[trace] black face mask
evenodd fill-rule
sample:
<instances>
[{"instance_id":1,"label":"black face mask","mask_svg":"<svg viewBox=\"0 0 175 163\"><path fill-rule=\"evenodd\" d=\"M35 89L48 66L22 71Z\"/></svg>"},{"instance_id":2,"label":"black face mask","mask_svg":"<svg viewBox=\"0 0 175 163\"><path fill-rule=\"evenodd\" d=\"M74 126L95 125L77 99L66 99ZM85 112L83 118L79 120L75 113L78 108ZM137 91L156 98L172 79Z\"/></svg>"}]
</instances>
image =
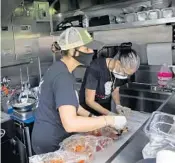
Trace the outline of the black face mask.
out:
<instances>
[{"instance_id":1,"label":"black face mask","mask_svg":"<svg viewBox=\"0 0 175 163\"><path fill-rule=\"evenodd\" d=\"M80 51L76 50L74 56L72 57L82 64L86 66L89 66L92 60L93 54L95 53L85 53ZM77 51L79 52L79 56L75 56L76 52Z\"/></svg>"}]
</instances>

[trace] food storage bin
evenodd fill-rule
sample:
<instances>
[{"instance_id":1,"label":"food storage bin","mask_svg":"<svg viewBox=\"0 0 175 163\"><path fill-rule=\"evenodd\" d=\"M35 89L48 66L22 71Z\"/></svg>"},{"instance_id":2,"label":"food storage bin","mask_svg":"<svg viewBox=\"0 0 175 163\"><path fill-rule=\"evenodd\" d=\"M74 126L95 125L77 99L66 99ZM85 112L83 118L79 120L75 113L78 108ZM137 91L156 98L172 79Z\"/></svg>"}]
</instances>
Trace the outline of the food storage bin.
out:
<instances>
[{"instance_id":1,"label":"food storage bin","mask_svg":"<svg viewBox=\"0 0 175 163\"><path fill-rule=\"evenodd\" d=\"M128 22L129 23L137 21L137 14L136 13L132 13L130 14L126 14L125 17L125 22Z\"/></svg>"},{"instance_id":2,"label":"food storage bin","mask_svg":"<svg viewBox=\"0 0 175 163\"><path fill-rule=\"evenodd\" d=\"M137 20L139 21L143 21L147 20L148 14L147 16L147 12L138 12L137 15Z\"/></svg>"},{"instance_id":3,"label":"food storage bin","mask_svg":"<svg viewBox=\"0 0 175 163\"><path fill-rule=\"evenodd\" d=\"M154 10L152 10L148 11L148 19L150 20L159 19L161 15L160 12L161 14L160 10L156 9Z\"/></svg>"},{"instance_id":4,"label":"food storage bin","mask_svg":"<svg viewBox=\"0 0 175 163\"><path fill-rule=\"evenodd\" d=\"M144 128L144 131L149 138L152 135L156 135L174 142L175 144L175 115L173 115L157 111L153 113L149 120L146 124Z\"/></svg>"},{"instance_id":5,"label":"food storage bin","mask_svg":"<svg viewBox=\"0 0 175 163\"><path fill-rule=\"evenodd\" d=\"M144 159L149 158L155 158L157 153L162 150L175 150L175 116L170 114L168 114L161 112L158 111L154 112L146 124L144 128L144 132L145 132L149 139L149 143L143 148L142 153Z\"/></svg>"},{"instance_id":6,"label":"food storage bin","mask_svg":"<svg viewBox=\"0 0 175 163\"><path fill-rule=\"evenodd\" d=\"M162 9L161 12L162 18L170 18L175 16L175 12L174 14L175 10L172 8L164 8L166 9Z\"/></svg>"}]
</instances>

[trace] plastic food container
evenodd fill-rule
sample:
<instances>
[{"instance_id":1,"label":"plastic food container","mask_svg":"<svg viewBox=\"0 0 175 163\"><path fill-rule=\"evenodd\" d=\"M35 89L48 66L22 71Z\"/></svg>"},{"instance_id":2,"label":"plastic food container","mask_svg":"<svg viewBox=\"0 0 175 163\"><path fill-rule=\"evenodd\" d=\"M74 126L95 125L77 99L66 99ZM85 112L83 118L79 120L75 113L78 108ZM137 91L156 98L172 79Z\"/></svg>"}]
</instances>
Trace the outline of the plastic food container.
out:
<instances>
[{"instance_id":1,"label":"plastic food container","mask_svg":"<svg viewBox=\"0 0 175 163\"><path fill-rule=\"evenodd\" d=\"M125 21L129 23L137 21L137 14L136 13L133 13L125 15Z\"/></svg>"},{"instance_id":2,"label":"plastic food container","mask_svg":"<svg viewBox=\"0 0 175 163\"><path fill-rule=\"evenodd\" d=\"M71 152L58 150L59 151L43 154L39 155L35 155L31 157L29 157L29 163L89 163L88 160L87 156L83 155L79 155Z\"/></svg>"},{"instance_id":3,"label":"plastic food container","mask_svg":"<svg viewBox=\"0 0 175 163\"><path fill-rule=\"evenodd\" d=\"M75 135L73 135L68 138L67 138L61 143L60 144L61 149L60 147L60 149L67 151L73 152L79 154L83 154L89 157L90 160L93 160L94 158L94 154L96 151L96 145L97 143L95 137L91 136L85 136L77 134Z\"/></svg>"},{"instance_id":4,"label":"plastic food container","mask_svg":"<svg viewBox=\"0 0 175 163\"><path fill-rule=\"evenodd\" d=\"M144 131L148 137L151 137L151 135L155 135L160 136L160 138L168 139L169 140L175 143L175 116L170 114L168 114L161 112L158 111L154 112L147 123L144 128Z\"/></svg>"},{"instance_id":5,"label":"plastic food container","mask_svg":"<svg viewBox=\"0 0 175 163\"><path fill-rule=\"evenodd\" d=\"M161 15L160 12L161 14L160 10L156 9L154 10L152 10L148 11L148 19L150 20L159 19Z\"/></svg>"},{"instance_id":6,"label":"plastic food container","mask_svg":"<svg viewBox=\"0 0 175 163\"><path fill-rule=\"evenodd\" d=\"M142 153L144 159L149 158L155 158L157 153L162 150L175 150L175 116L170 114L168 114L161 112L155 111L157 112L154 112L145 126L144 130L149 139L149 143L143 148Z\"/></svg>"},{"instance_id":7,"label":"plastic food container","mask_svg":"<svg viewBox=\"0 0 175 163\"><path fill-rule=\"evenodd\" d=\"M90 135L82 135L76 134L78 135L74 135L64 140L60 145L61 149L64 150L73 152L85 155L87 155L91 161L92 159L93 161L95 152L102 150L108 146L108 145L113 143L113 140L110 138L101 136L99 137L94 136Z\"/></svg>"},{"instance_id":8,"label":"plastic food container","mask_svg":"<svg viewBox=\"0 0 175 163\"><path fill-rule=\"evenodd\" d=\"M138 11L137 16L138 21L143 21L147 20L147 15L148 17L147 12L139 12Z\"/></svg>"},{"instance_id":9,"label":"plastic food container","mask_svg":"<svg viewBox=\"0 0 175 163\"><path fill-rule=\"evenodd\" d=\"M170 18L174 16L175 15L174 10L173 8L165 8L167 9L162 9L161 11L163 19L164 18Z\"/></svg>"}]
</instances>

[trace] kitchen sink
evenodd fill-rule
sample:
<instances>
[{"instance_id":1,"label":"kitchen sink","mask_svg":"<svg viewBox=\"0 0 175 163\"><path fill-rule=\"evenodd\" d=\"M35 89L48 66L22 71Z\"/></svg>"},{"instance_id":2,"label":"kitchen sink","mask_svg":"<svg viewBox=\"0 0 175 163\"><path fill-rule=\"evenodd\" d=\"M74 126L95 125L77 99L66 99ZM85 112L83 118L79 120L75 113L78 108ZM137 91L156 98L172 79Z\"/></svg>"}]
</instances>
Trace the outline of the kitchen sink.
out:
<instances>
[{"instance_id":1,"label":"kitchen sink","mask_svg":"<svg viewBox=\"0 0 175 163\"><path fill-rule=\"evenodd\" d=\"M157 110L163 103L164 102L159 101L149 100L143 99L133 98L128 96L127 98L125 95L125 97L121 95L120 98L121 104L122 106L126 106L132 109L133 110L138 111L151 113Z\"/></svg>"},{"instance_id":2,"label":"kitchen sink","mask_svg":"<svg viewBox=\"0 0 175 163\"><path fill-rule=\"evenodd\" d=\"M126 85L122 86L122 89L128 89L141 90L152 90L152 85L145 84L135 83L127 83Z\"/></svg>"},{"instance_id":3,"label":"kitchen sink","mask_svg":"<svg viewBox=\"0 0 175 163\"><path fill-rule=\"evenodd\" d=\"M134 83L128 83L120 88L120 100L122 105L125 106L129 107L134 110L139 111L151 113L157 110L172 94L173 93L163 92L153 91L151 85L140 84Z\"/></svg>"}]
</instances>

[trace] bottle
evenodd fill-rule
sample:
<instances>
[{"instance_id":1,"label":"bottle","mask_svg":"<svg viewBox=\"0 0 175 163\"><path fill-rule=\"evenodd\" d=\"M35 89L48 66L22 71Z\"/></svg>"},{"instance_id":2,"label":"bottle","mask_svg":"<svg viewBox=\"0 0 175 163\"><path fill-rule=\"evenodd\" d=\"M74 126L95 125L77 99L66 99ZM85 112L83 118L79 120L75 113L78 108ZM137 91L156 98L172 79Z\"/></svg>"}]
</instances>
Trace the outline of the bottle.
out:
<instances>
[{"instance_id":1,"label":"bottle","mask_svg":"<svg viewBox=\"0 0 175 163\"><path fill-rule=\"evenodd\" d=\"M161 67L160 72L159 70L157 77L158 75L158 85L161 87L165 87L170 79L172 79L173 75L172 71L170 70L167 64L163 64Z\"/></svg>"}]
</instances>

